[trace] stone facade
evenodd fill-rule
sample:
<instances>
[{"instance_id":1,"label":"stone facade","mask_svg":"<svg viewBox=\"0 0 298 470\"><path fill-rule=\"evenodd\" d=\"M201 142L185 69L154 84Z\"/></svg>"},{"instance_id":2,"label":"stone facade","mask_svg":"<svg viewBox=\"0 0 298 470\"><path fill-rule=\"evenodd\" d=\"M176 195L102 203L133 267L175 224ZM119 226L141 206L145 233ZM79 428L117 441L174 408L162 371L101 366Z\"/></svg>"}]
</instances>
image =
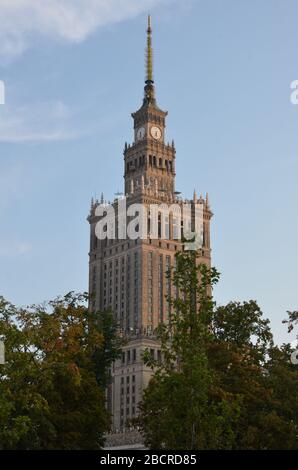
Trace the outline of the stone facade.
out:
<instances>
[{"instance_id":1,"label":"stone facade","mask_svg":"<svg viewBox=\"0 0 298 470\"><path fill-rule=\"evenodd\" d=\"M162 322L167 321L170 307L167 300L168 295L175 295L174 289L166 275L167 271L174 266L176 252L182 249L182 242L178 234L185 230L175 212L176 208L182 208L184 203L191 205L201 204L203 215L203 245L199 251L200 261L210 266L211 253L210 240L210 220L212 216L207 197L198 199L195 193L191 200L183 200L175 189L175 164L176 152L174 143L165 143L166 113L157 106L152 71L151 25L149 22L147 42L147 72L143 103L140 109L132 115L134 123L134 142L130 145L126 143L124 150L124 194L117 197L112 205L119 217L119 202L125 198L127 207L134 203L149 207L151 203L173 205L165 219L165 231L160 230L161 224L159 218L157 238L129 240L119 239L119 232L114 239L99 240L95 233L99 218L96 214L97 205L105 203L104 198L100 201L92 201L90 213L88 219L90 227L89 278L89 291L93 296L90 306L93 310L112 309L118 321L120 332L128 341L123 350L121 359L114 364L112 370L112 381L107 394L108 405L113 415L113 433L123 432L129 419L137 415L139 402L152 374L151 370L142 362L142 353L146 348L158 359L160 355L159 345L154 336L154 329Z\"/></svg>"}]
</instances>

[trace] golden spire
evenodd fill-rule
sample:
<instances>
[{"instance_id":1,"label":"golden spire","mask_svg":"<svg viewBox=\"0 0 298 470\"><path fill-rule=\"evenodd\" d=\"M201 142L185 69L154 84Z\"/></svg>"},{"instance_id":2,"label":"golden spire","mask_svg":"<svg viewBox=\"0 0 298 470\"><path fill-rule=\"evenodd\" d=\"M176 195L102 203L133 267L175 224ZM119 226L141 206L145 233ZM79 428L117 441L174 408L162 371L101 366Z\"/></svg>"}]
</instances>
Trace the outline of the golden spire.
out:
<instances>
[{"instance_id":1,"label":"golden spire","mask_svg":"<svg viewBox=\"0 0 298 470\"><path fill-rule=\"evenodd\" d=\"M157 107L155 96L154 84L153 75L153 57L152 38L152 34L151 17L152 16L148 15L147 41L146 56L146 75L144 93L144 97L143 106L152 106Z\"/></svg>"},{"instance_id":2,"label":"golden spire","mask_svg":"<svg viewBox=\"0 0 298 470\"><path fill-rule=\"evenodd\" d=\"M152 83L153 81L153 59L152 38L151 15L148 15L148 19L147 40L147 44L146 65L146 83Z\"/></svg>"}]
</instances>

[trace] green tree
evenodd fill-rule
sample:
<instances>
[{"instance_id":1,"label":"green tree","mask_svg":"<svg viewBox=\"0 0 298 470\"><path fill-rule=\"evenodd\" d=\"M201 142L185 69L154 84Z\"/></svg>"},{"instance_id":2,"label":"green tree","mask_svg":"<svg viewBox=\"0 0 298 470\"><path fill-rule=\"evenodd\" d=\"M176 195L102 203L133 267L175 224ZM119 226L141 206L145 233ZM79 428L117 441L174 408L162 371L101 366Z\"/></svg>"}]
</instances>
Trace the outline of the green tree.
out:
<instances>
[{"instance_id":1,"label":"green tree","mask_svg":"<svg viewBox=\"0 0 298 470\"><path fill-rule=\"evenodd\" d=\"M112 360L119 355L120 342L116 337L116 328L110 312L92 314L86 306L87 296L70 293L64 297L45 304L23 309L18 309L0 297L0 336L5 341L6 364L0 368L0 449L99 449L103 444L103 433L109 429L110 417L105 408L105 395L103 389L107 382L108 372Z\"/></svg>"},{"instance_id":2,"label":"green tree","mask_svg":"<svg viewBox=\"0 0 298 470\"><path fill-rule=\"evenodd\" d=\"M298 324L298 311L294 311L292 312L288 311L287 313L288 315L288 319L283 320L283 324L284 323L288 325L288 332L291 333L296 325Z\"/></svg>"},{"instance_id":3,"label":"green tree","mask_svg":"<svg viewBox=\"0 0 298 470\"><path fill-rule=\"evenodd\" d=\"M191 449L298 449L298 399L297 394L298 368L290 362L290 345L275 346L268 321L255 301L243 302L231 302L227 305L217 307L211 296L211 288L218 281L219 275L215 270L199 264L195 253L183 252L176 255L176 268L171 274L171 279L177 295L170 300L171 310L168 322L157 329L156 336L161 343L162 359L160 364L152 359L148 351L144 354L144 360L155 371L140 405L140 415L137 422L144 435L147 445L152 448ZM289 314L288 327L290 332L297 321L297 314Z\"/></svg>"},{"instance_id":4,"label":"green tree","mask_svg":"<svg viewBox=\"0 0 298 470\"><path fill-rule=\"evenodd\" d=\"M172 273L172 281L179 296L168 299L171 308L168 322L159 326L156 332L157 339L160 341L163 361L159 363L153 360L148 351L144 356L144 361L155 370L154 376L145 392L140 408L140 417L137 421L144 435L146 443L150 448L184 449L225 449L231 447L234 439L232 425L237 418L238 412L237 400L231 401L228 393L223 393L219 388L217 379L209 365L207 353L207 346L211 340L210 325L214 304L210 295L210 287L218 281L218 274L215 269L209 269L203 264L198 264L194 251L176 254L176 269Z\"/></svg>"},{"instance_id":5,"label":"green tree","mask_svg":"<svg viewBox=\"0 0 298 470\"><path fill-rule=\"evenodd\" d=\"M273 339L268 320L264 319L261 310L255 301L241 303L233 301L224 307L219 307L214 310L212 325L214 337L208 353L211 366L216 369L222 388L241 400L239 419L234 431L235 435L234 449L296 449L298 445L298 428L297 397L296 393L298 382L298 369L290 361L291 349L289 345L277 346L273 345Z\"/></svg>"}]
</instances>

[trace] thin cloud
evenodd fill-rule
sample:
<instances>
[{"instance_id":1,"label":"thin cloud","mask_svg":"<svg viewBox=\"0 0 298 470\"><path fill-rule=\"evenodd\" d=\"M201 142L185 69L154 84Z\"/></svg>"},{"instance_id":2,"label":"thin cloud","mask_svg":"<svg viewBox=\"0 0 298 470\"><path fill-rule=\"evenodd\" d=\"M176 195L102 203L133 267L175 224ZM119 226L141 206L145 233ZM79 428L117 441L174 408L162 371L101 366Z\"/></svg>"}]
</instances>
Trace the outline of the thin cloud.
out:
<instances>
[{"instance_id":1,"label":"thin cloud","mask_svg":"<svg viewBox=\"0 0 298 470\"><path fill-rule=\"evenodd\" d=\"M32 251L32 245L24 241L15 241L1 240L0 238L0 258L7 258L7 257L11 258L22 256L28 254Z\"/></svg>"},{"instance_id":2,"label":"thin cloud","mask_svg":"<svg viewBox=\"0 0 298 470\"><path fill-rule=\"evenodd\" d=\"M34 105L28 105L16 107L6 105L1 108L0 113L0 142L5 143L24 142L50 141L71 139L77 136L76 131L73 129L72 120L74 113L67 105L60 101L40 103Z\"/></svg>"},{"instance_id":3,"label":"thin cloud","mask_svg":"<svg viewBox=\"0 0 298 470\"><path fill-rule=\"evenodd\" d=\"M46 102L16 106L5 105L0 107L0 143L33 143L50 142L80 139L96 133L104 133L108 132L117 125L118 116L114 113L110 116L106 115L95 122L88 120L88 115L86 118L86 109L78 109L67 105L61 101L56 101Z\"/></svg>"},{"instance_id":4,"label":"thin cloud","mask_svg":"<svg viewBox=\"0 0 298 470\"><path fill-rule=\"evenodd\" d=\"M97 29L136 16L144 11L148 11L158 4L166 3L170 0L53 0L0 0L0 57L5 60L11 60L26 50L32 43L37 35L67 42L82 42Z\"/></svg>"},{"instance_id":5,"label":"thin cloud","mask_svg":"<svg viewBox=\"0 0 298 470\"><path fill-rule=\"evenodd\" d=\"M18 163L13 165L9 164L8 166L0 166L0 217L2 216L2 212L6 210L11 204L15 203L16 200L20 200L23 196L22 182L24 179L24 170L23 165Z\"/></svg>"}]
</instances>

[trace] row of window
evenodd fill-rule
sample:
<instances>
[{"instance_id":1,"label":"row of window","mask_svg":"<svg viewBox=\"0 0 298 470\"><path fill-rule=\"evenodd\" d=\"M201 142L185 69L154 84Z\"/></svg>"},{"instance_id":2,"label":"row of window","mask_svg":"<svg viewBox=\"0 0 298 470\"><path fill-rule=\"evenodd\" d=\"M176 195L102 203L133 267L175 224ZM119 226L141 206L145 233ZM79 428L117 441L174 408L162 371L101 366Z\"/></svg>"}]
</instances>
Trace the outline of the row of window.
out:
<instances>
[{"instance_id":1,"label":"row of window","mask_svg":"<svg viewBox=\"0 0 298 470\"><path fill-rule=\"evenodd\" d=\"M158 262L158 306L159 322L164 322L164 302L166 299L167 313L170 311L170 307L168 298L171 294L171 281L168 275L171 269L171 257L167 255L165 257L165 272L164 269L164 255L159 255ZM152 325L153 319L153 252L149 252L147 260L148 272L147 290L148 298L148 325ZM166 275L166 289L164 292L164 275Z\"/></svg>"},{"instance_id":2,"label":"row of window","mask_svg":"<svg viewBox=\"0 0 298 470\"><path fill-rule=\"evenodd\" d=\"M137 159L136 157L135 159L128 162L127 161L126 168L127 172L132 171L133 171L138 168L142 168L145 164L145 155L141 156Z\"/></svg>"},{"instance_id":3,"label":"row of window","mask_svg":"<svg viewBox=\"0 0 298 470\"><path fill-rule=\"evenodd\" d=\"M124 366L134 363L137 361L137 353L136 349L132 349L130 350L122 351L121 361L121 365ZM151 355L153 359L160 361L161 359L161 350L152 348L150 350L150 355ZM130 382L130 376L126 376L126 383L129 384ZM132 383L135 383L135 375L132 375ZM121 380L121 385L124 386L124 377L122 377Z\"/></svg>"},{"instance_id":4,"label":"row of window","mask_svg":"<svg viewBox=\"0 0 298 470\"><path fill-rule=\"evenodd\" d=\"M156 156L149 155L148 162L149 166L152 167L164 169L168 172L172 172L173 170L173 164L171 160L161 158L157 158ZM138 168L141 168L145 166L145 158L147 158L143 155L138 157L131 160L126 163L126 172L129 173L130 171L134 171Z\"/></svg>"},{"instance_id":5,"label":"row of window","mask_svg":"<svg viewBox=\"0 0 298 470\"><path fill-rule=\"evenodd\" d=\"M127 365L131 363L135 363L137 360L137 354L136 349L132 349L132 350L123 351L122 354L121 361L122 365Z\"/></svg>"},{"instance_id":6,"label":"row of window","mask_svg":"<svg viewBox=\"0 0 298 470\"><path fill-rule=\"evenodd\" d=\"M136 251L133 256L133 266L131 262L132 255L128 254L127 256L104 263L103 284L103 302L104 308L111 307L117 315L121 329L129 331L132 327L137 329L138 321L139 295L139 281L140 277L139 272L139 255ZM132 305L131 302L131 285L133 288Z\"/></svg>"},{"instance_id":7,"label":"row of window","mask_svg":"<svg viewBox=\"0 0 298 470\"><path fill-rule=\"evenodd\" d=\"M147 224L147 233L150 243L152 239L181 240L185 234L193 231L192 223L191 219L186 220L185 228L184 223L180 216L170 215L159 212L157 222L153 225L149 215L148 217ZM110 256L127 250L132 247L138 245L140 238L136 238L113 248L105 249L103 253L104 257ZM105 238L101 243L102 247L106 248L119 243L119 239L117 239L117 232L114 238ZM208 240L205 226L202 231L201 240L202 246L207 246ZM99 241L94 233L93 240L93 249L97 249L99 245ZM136 233L136 237L141 237L140 229L137 225L135 229Z\"/></svg>"},{"instance_id":8,"label":"row of window","mask_svg":"<svg viewBox=\"0 0 298 470\"><path fill-rule=\"evenodd\" d=\"M164 296L163 289L163 255L160 255L159 257L158 270L158 289L159 301L158 305L159 313L159 322L162 323L163 321L163 294Z\"/></svg>"},{"instance_id":9,"label":"row of window","mask_svg":"<svg viewBox=\"0 0 298 470\"><path fill-rule=\"evenodd\" d=\"M125 420L131 417L134 417L136 413L136 378L133 374L130 381L130 376L126 376L126 381L124 377L121 377L120 401L120 423L121 427L123 427Z\"/></svg>"},{"instance_id":10,"label":"row of window","mask_svg":"<svg viewBox=\"0 0 298 470\"><path fill-rule=\"evenodd\" d=\"M134 240L132 240L115 247L114 250L111 247L109 250L105 250L103 254L105 258L109 255L111 255L122 251L122 252L138 244L138 239ZM119 242L119 238L118 240L116 236L115 238L106 238L101 241L103 247L105 248L114 244L118 244ZM99 245L99 241L96 236L97 235L94 235L94 239L93 248L96 249Z\"/></svg>"},{"instance_id":11,"label":"row of window","mask_svg":"<svg viewBox=\"0 0 298 470\"><path fill-rule=\"evenodd\" d=\"M157 168L165 168L168 172L172 172L173 167L172 162L173 161L165 159L164 162L164 166L163 164L163 160L162 158L158 158L155 156L149 155L149 166Z\"/></svg>"},{"instance_id":12,"label":"row of window","mask_svg":"<svg viewBox=\"0 0 298 470\"><path fill-rule=\"evenodd\" d=\"M152 326L153 322L153 253L149 251L148 256L148 280L147 284L148 292L148 316L147 320L148 326Z\"/></svg>"}]
</instances>

